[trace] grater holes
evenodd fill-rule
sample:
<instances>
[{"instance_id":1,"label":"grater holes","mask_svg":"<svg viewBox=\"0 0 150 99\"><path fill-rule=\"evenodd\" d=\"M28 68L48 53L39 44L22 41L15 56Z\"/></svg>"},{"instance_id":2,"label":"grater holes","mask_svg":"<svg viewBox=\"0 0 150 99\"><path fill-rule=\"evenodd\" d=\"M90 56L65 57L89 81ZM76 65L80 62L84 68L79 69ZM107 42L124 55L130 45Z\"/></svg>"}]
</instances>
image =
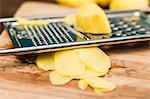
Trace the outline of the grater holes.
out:
<instances>
[{"instance_id":1,"label":"grater holes","mask_svg":"<svg viewBox=\"0 0 150 99\"><path fill-rule=\"evenodd\" d=\"M41 31L38 26L36 26L34 27L37 33L38 33L42 40L43 45L48 45L48 43L46 39L46 37L44 37L43 33Z\"/></svg>"},{"instance_id":2,"label":"grater holes","mask_svg":"<svg viewBox=\"0 0 150 99\"><path fill-rule=\"evenodd\" d=\"M35 36L35 37L37 40L40 46L41 44L42 46L42 43L40 39L38 34L36 33L35 29L31 26L29 26L30 29Z\"/></svg>"},{"instance_id":3,"label":"grater holes","mask_svg":"<svg viewBox=\"0 0 150 99\"><path fill-rule=\"evenodd\" d=\"M52 44L54 43L50 37L47 32L43 26L39 26L39 27L42 32L46 37L48 39L51 45Z\"/></svg>"},{"instance_id":4,"label":"grater holes","mask_svg":"<svg viewBox=\"0 0 150 99\"><path fill-rule=\"evenodd\" d=\"M60 35L58 33L53 26L52 23L48 25L49 29L53 32L55 36L54 37L56 36L62 44L64 42Z\"/></svg>"},{"instance_id":5,"label":"grater holes","mask_svg":"<svg viewBox=\"0 0 150 99\"><path fill-rule=\"evenodd\" d=\"M74 41L74 40L68 31L62 24L58 23L56 25L61 29L66 36L67 37L68 37L70 41Z\"/></svg>"},{"instance_id":6,"label":"grater holes","mask_svg":"<svg viewBox=\"0 0 150 99\"><path fill-rule=\"evenodd\" d=\"M24 28L26 31L29 37L32 41L34 45L34 46L38 46L38 45L35 40L32 33L29 28L28 26L24 26Z\"/></svg>"},{"instance_id":7,"label":"grater holes","mask_svg":"<svg viewBox=\"0 0 150 99\"><path fill-rule=\"evenodd\" d=\"M54 42L58 44L59 42L59 41L55 36L53 33L55 33L51 30L50 29L48 25L43 27L45 28L45 29L49 35L54 41Z\"/></svg>"},{"instance_id":8,"label":"grater holes","mask_svg":"<svg viewBox=\"0 0 150 99\"><path fill-rule=\"evenodd\" d=\"M64 33L65 32L61 30L59 26L58 28L58 25L55 23L52 24L61 37L64 41L65 42L69 42L69 40Z\"/></svg>"}]
</instances>

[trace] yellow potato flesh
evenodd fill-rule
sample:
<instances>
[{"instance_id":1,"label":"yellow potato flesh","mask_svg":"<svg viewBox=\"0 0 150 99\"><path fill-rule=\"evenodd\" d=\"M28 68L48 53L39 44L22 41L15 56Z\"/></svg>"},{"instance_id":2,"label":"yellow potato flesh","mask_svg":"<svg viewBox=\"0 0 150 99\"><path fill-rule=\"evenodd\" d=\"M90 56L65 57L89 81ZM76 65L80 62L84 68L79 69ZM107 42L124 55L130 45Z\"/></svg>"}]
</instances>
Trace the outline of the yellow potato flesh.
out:
<instances>
[{"instance_id":1,"label":"yellow potato flesh","mask_svg":"<svg viewBox=\"0 0 150 99\"><path fill-rule=\"evenodd\" d=\"M96 47L91 47L93 48L85 48L75 49L63 51L56 52L47 54L39 55L37 59L37 63L38 67L43 69L44 70L54 70L49 74L49 78L52 84L55 85L62 85L66 84L73 79L79 79L78 85L81 90L83 90L89 85L97 92L104 92L113 90L115 87L115 85L110 82L104 80L98 77L99 76L107 74L108 71L110 67L110 60L106 54L103 51Z\"/></svg>"},{"instance_id":2,"label":"yellow potato flesh","mask_svg":"<svg viewBox=\"0 0 150 99\"><path fill-rule=\"evenodd\" d=\"M44 54L38 55L36 62L36 63L38 67L38 68L42 69L46 71L50 70L54 70L55 69L54 58L53 53L48 53L50 54Z\"/></svg>"},{"instance_id":3,"label":"yellow potato flesh","mask_svg":"<svg viewBox=\"0 0 150 99\"><path fill-rule=\"evenodd\" d=\"M97 88L93 88L96 93L103 92L108 92L113 90L115 89L109 89Z\"/></svg>"},{"instance_id":4,"label":"yellow potato flesh","mask_svg":"<svg viewBox=\"0 0 150 99\"><path fill-rule=\"evenodd\" d=\"M85 4L90 3L96 3L96 0L57 0L58 3L72 7L78 7Z\"/></svg>"},{"instance_id":5,"label":"yellow potato flesh","mask_svg":"<svg viewBox=\"0 0 150 99\"><path fill-rule=\"evenodd\" d=\"M21 18L16 18L17 22L21 25L26 25L37 26L44 25L48 25L48 21L36 20L38 21L28 20Z\"/></svg>"},{"instance_id":6,"label":"yellow potato flesh","mask_svg":"<svg viewBox=\"0 0 150 99\"><path fill-rule=\"evenodd\" d=\"M67 51L63 51L55 52L55 69L60 73L63 75L72 76L78 76L83 74L85 70L85 64L79 61L79 54L73 50L65 50Z\"/></svg>"},{"instance_id":7,"label":"yellow potato flesh","mask_svg":"<svg viewBox=\"0 0 150 99\"><path fill-rule=\"evenodd\" d=\"M77 51L79 53L79 57L81 61L85 64L86 64L87 67L92 69L98 72L99 74L99 76L101 76L107 73L109 69L111 66L110 59L103 51L96 47L90 47L92 48L88 48L76 49L74 50Z\"/></svg>"},{"instance_id":8,"label":"yellow potato flesh","mask_svg":"<svg viewBox=\"0 0 150 99\"><path fill-rule=\"evenodd\" d=\"M104 12L98 5L94 4L87 4L83 6L82 6L77 10L76 17L76 21L75 28L80 31L83 32L95 34L110 34L111 32L111 30L108 19L107 18L107 17Z\"/></svg>"},{"instance_id":9,"label":"yellow potato flesh","mask_svg":"<svg viewBox=\"0 0 150 99\"><path fill-rule=\"evenodd\" d=\"M88 87L88 83L84 80L83 81L82 79L78 81L78 85L81 90L83 90L87 88Z\"/></svg>"},{"instance_id":10,"label":"yellow potato flesh","mask_svg":"<svg viewBox=\"0 0 150 99\"><path fill-rule=\"evenodd\" d=\"M100 73L91 69L87 67L86 67L85 71L82 75L78 76L74 76L73 78L78 79L83 79L89 77L96 77L100 76Z\"/></svg>"},{"instance_id":11,"label":"yellow potato flesh","mask_svg":"<svg viewBox=\"0 0 150 99\"><path fill-rule=\"evenodd\" d=\"M110 9L115 10L119 10L132 9L139 9L144 8L149 6L149 0L112 0L110 4Z\"/></svg>"},{"instance_id":12,"label":"yellow potato flesh","mask_svg":"<svg viewBox=\"0 0 150 99\"><path fill-rule=\"evenodd\" d=\"M76 16L74 15L70 15L66 17L65 17L63 21L64 23L70 26L73 26L74 25L76 20Z\"/></svg>"},{"instance_id":13,"label":"yellow potato flesh","mask_svg":"<svg viewBox=\"0 0 150 99\"><path fill-rule=\"evenodd\" d=\"M56 71L52 71L49 75L50 82L54 85L63 85L67 83L72 80L72 78L68 76L64 76L59 73Z\"/></svg>"},{"instance_id":14,"label":"yellow potato flesh","mask_svg":"<svg viewBox=\"0 0 150 99\"><path fill-rule=\"evenodd\" d=\"M98 77L88 77L90 78L85 78L85 81L92 87L96 90L99 91L97 90L102 91L110 91L114 89L115 89L115 85L111 82L104 80Z\"/></svg>"}]
</instances>

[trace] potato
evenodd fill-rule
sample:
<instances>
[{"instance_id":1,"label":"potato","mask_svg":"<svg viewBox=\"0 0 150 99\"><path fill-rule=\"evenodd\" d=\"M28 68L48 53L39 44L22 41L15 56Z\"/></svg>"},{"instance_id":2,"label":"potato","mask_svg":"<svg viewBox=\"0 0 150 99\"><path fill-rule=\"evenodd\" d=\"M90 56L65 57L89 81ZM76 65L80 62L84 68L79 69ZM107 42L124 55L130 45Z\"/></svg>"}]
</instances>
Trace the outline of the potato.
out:
<instances>
[{"instance_id":1,"label":"potato","mask_svg":"<svg viewBox=\"0 0 150 99\"><path fill-rule=\"evenodd\" d=\"M115 85L112 83L108 81L101 79L103 78L95 77L88 77L90 78L85 78L85 81L92 87L97 91L110 91L114 89L115 89Z\"/></svg>"},{"instance_id":2,"label":"potato","mask_svg":"<svg viewBox=\"0 0 150 99\"><path fill-rule=\"evenodd\" d=\"M85 64L86 64L87 67L92 69L98 72L99 74L99 76L105 75L108 71L111 66L110 59L104 52L97 47L90 47L92 48L87 48L75 49L75 51L79 53L79 57L81 61Z\"/></svg>"},{"instance_id":3,"label":"potato","mask_svg":"<svg viewBox=\"0 0 150 99\"><path fill-rule=\"evenodd\" d=\"M78 81L78 85L81 90L83 90L87 88L88 86L87 82L86 81L81 79L81 80Z\"/></svg>"},{"instance_id":4,"label":"potato","mask_svg":"<svg viewBox=\"0 0 150 99\"><path fill-rule=\"evenodd\" d=\"M52 71L49 75L50 82L54 85L63 85L67 83L72 80L72 77L68 76L64 76L59 73L56 71Z\"/></svg>"},{"instance_id":5,"label":"potato","mask_svg":"<svg viewBox=\"0 0 150 99\"><path fill-rule=\"evenodd\" d=\"M42 69L46 71L50 70L54 70L55 69L54 58L53 53L47 53L49 54L44 54L38 55L36 62L36 63L38 67L38 68Z\"/></svg>"},{"instance_id":6,"label":"potato","mask_svg":"<svg viewBox=\"0 0 150 99\"><path fill-rule=\"evenodd\" d=\"M97 0L57 0L58 3L72 7L78 7L88 3L96 3Z\"/></svg>"},{"instance_id":7,"label":"potato","mask_svg":"<svg viewBox=\"0 0 150 99\"><path fill-rule=\"evenodd\" d=\"M72 26L73 24L74 28L75 28L79 31L86 33L97 34L107 34L111 33L111 30L108 19L107 18L107 17L104 12L100 7L95 4L87 4L83 6L82 6L78 9L76 14L75 15L71 15L64 18L64 23L67 23L65 24Z\"/></svg>"},{"instance_id":8,"label":"potato","mask_svg":"<svg viewBox=\"0 0 150 99\"><path fill-rule=\"evenodd\" d=\"M110 9L113 10L120 10L133 9L138 9L145 8L149 6L149 0L112 0L110 4Z\"/></svg>"},{"instance_id":9,"label":"potato","mask_svg":"<svg viewBox=\"0 0 150 99\"><path fill-rule=\"evenodd\" d=\"M48 21L38 20L33 21L35 20L28 20L21 18L15 18L20 25L28 25L35 26L44 25L48 25Z\"/></svg>"},{"instance_id":10,"label":"potato","mask_svg":"<svg viewBox=\"0 0 150 99\"><path fill-rule=\"evenodd\" d=\"M82 32L94 34L109 34L111 33L111 29L109 23L109 22L105 13L98 5L94 4L86 4L82 6L77 10L76 17L76 21L75 28L78 30Z\"/></svg>"},{"instance_id":11,"label":"potato","mask_svg":"<svg viewBox=\"0 0 150 99\"><path fill-rule=\"evenodd\" d=\"M67 51L63 51L55 52L55 69L60 73L63 75L70 76L78 76L83 74L85 70L85 64L79 61L79 54L73 50L65 50Z\"/></svg>"}]
</instances>

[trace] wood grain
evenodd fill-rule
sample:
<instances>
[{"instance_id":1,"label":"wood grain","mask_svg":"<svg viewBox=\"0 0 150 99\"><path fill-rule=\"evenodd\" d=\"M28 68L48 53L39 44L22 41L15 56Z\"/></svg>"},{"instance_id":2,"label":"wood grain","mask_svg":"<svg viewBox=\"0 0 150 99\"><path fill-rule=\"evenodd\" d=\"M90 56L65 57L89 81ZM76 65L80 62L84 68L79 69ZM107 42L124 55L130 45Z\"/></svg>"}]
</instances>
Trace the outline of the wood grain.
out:
<instances>
[{"instance_id":1,"label":"wood grain","mask_svg":"<svg viewBox=\"0 0 150 99\"><path fill-rule=\"evenodd\" d=\"M105 79L112 81L118 86L114 91L106 93L101 93L97 94L92 91L90 87L83 91L79 90L77 86L77 81L75 80L71 82L64 86L52 86L48 79L49 72L45 72L41 70L37 69L36 64L29 64L23 60L29 58L33 56L0 56L0 99L34 99L32 98L41 99L96 99L149 99L150 97L150 93L149 95L150 89L150 42L143 42L135 45L121 45L109 48L104 50L111 58L112 63L112 67L108 75ZM74 13L75 9L67 8L67 7L50 4L38 2L26 2L20 7L15 16L22 16L45 15L50 15L54 16L68 14ZM12 47L10 40L5 30L0 37L0 47L1 49Z\"/></svg>"}]
</instances>

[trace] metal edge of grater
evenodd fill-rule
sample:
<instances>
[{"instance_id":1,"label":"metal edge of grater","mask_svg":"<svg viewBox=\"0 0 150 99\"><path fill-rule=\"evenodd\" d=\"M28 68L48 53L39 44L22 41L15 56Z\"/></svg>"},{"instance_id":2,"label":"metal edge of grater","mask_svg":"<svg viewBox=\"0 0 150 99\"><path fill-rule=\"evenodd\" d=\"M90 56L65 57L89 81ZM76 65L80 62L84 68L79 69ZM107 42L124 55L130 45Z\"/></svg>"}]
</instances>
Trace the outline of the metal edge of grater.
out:
<instances>
[{"instance_id":1,"label":"metal edge of grater","mask_svg":"<svg viewBox=\"0 0 150 99\"><path fill-rule=\"evenodd\" d=\"M145 35L143 36L132 36L124 38L125 37L115 38L108 39L92 40L88 40L81 42L76 42L66 43L50 45L39 46L31 47L17 48L2 50L0 50L0 55L12 54L19 55L30 54L37 53L41 53L53 51L57 51L62 50L76 48L84 47L99 46L108 45L124 43L132 42L145 41L150 40L150 35ZM123 11L111 11L113 12L107 11L106 13L108 17L109 18L116 17L116 12L119 17L130 16L134 14L138 14L137 15L142 12L138 10L127 10ZM50 18L49 16L42 16L38 17L27 17L24 19L46 19ZM17 21L13 18L3 18L5 19L0 19L0 22L13 22ZM62 17L56 17L58 18L54 17L56 18L51 18L50 20L50 22L54 22L55 21L60 22L62 21Z\"/></svg>"}]
</instances>

